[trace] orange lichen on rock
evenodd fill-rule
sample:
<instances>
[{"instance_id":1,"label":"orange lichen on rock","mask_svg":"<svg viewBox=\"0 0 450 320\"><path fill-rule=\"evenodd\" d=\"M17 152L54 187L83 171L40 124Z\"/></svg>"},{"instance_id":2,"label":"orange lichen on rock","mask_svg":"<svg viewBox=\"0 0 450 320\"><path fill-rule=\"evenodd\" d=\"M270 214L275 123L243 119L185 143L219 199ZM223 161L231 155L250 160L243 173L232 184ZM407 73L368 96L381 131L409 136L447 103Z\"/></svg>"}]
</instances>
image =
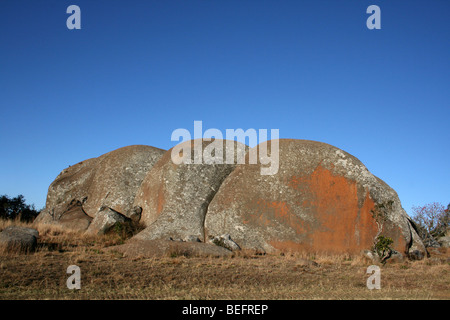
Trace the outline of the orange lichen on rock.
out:
<instances>
[{"instance_id":1,"label":"orange lichen on rock","mask_svg":"<svg viewBox=\"0 0 450 320\"><path fill-rule=\"evenodd\" d=\"M301 235L305 234L306 230L302 219L293 213L286 201L267 201L263 199L259 199L251 212L253 213L245 215L244 223L268 227L275 227L279 224L292 228L296 234Z\"/></svg>"},{"instance_id":2,"label":"orange lichen on rock","mask_svg":"<svg viewBox=\"0 0 450 320\"><path fill-rule=\"evenodd\" d=\"M310 208L309 212L313 217L314 222L306 233L306 237L301 244L290 241L272 241L271 245L278 249L285 249L290 248L294 250L300 248L323 252L355 252L372 246L374 237L378 231L376 223L372 216L371 211L375 206L367 191L362 207L359 204L356 182L341 176L334 175L328 169L318 166L311 175L304 177L295 177L289 182L289 186L295 189L302 189L306 194ZM285 216L289 216L287 212L283 212ZM296 229L295 225L290 225Z\"/></svg>"}]
</instances>

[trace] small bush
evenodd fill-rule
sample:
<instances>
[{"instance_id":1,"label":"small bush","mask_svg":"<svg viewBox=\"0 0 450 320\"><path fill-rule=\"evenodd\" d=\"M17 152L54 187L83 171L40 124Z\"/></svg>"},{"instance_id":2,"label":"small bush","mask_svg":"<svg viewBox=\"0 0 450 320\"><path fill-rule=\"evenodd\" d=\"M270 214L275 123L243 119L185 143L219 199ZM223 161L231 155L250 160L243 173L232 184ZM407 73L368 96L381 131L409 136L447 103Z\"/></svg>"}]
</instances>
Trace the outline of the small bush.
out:
<instances>
[{"instance_id":1,"label":"small bush","mask_svg":"<svg viewBox=\"0 0 450 320\"><path fill-rule=\"evenodd\" d=\"M375 244L374 247L375 252L377 253L382 263L385 263L387 259L392 255L393 249L389 246L394 242L391 238L382 235L378 236Z\"/></svg>"},{"instance_id":2,"label":"small bush","mask_svg":"<svg viewBox=\"0 0 450 320\"><path fill-rule=\"evenodd\" d=\"M143 225L137 222L131 221L125 221L127 222L120 223L116 223L112 229L112 233L116 235L123 241L132 237L144 229Z\"/></svg>"}]
</instances>

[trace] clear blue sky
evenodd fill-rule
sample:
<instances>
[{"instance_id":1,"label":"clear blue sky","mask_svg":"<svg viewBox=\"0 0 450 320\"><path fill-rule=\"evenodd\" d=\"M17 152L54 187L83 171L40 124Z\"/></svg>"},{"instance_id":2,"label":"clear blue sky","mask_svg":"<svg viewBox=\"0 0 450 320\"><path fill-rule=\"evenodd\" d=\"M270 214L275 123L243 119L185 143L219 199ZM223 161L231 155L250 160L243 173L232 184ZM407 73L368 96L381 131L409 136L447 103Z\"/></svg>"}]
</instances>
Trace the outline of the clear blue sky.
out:
<instances>
[{"instance_id":1,"label":"clear blue sky","mask_svg":"<svg viewBox=\"0 0 450 320\"><path fill-rule=\"evenodd\" d=\"M61 170L78 162L127 145L142 144L168 149L174 145L170 140L172 131L178 128L193 130L193 120L202 120L204 128L231 129L279 129L281 138L308 139L330 143L358 157L372 173L384 180L398 192L404 208L410 213L412 206L436 201L446 205L450 202L450 129L450 0L398 0L288 0L188 0L178 1L70 0L36 1L0 0L0 143L0 193L12 196L21 194L38 208L44 207L48 187ZM373 3L381 8L381 30L368 30L366 8ZM81 8L81 30L67 30L67 6L75 4Z\"/></svg>"}]
</instances>

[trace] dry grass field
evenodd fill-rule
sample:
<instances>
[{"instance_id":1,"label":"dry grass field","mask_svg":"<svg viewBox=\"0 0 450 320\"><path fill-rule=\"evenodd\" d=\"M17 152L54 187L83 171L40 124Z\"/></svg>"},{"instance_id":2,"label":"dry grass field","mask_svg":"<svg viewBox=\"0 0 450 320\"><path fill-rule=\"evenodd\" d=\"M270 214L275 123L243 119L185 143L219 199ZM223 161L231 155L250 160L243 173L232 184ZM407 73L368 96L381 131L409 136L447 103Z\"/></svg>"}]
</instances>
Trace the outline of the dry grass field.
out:
<instances>
[{"instance_id":1,"label":"dry grass field","mask_svg":"<svg viewBox=\"0 0 450 320\"><path fill-rule=\"evenodd\" d=\"M365 286L369 275L365 272L371 263L358 256L343 255L339 256L290 254L257 255L252 252L240 252L232 257L196 257L174 252L164 257L144 258L126 258L114 251L102 251L103 248L123 243L124 239L118 234L93 237L88 237L53 226L28 224L40 231L39 248L33 253L13 253L1 252L0 257L0 300L19 299L172 299L243 300L254 299L263 300L294 299L450 299L450 253L443 249L432 253L431 258L420 261L407 261L381 266L381 290L370 290ZM69 276L66 272L68 265L78 265L81 270L81 290L69 290L65 283ZM20 224L19 222L1 221L0 230L11 224Z\"/></svg>"}]
</instances>

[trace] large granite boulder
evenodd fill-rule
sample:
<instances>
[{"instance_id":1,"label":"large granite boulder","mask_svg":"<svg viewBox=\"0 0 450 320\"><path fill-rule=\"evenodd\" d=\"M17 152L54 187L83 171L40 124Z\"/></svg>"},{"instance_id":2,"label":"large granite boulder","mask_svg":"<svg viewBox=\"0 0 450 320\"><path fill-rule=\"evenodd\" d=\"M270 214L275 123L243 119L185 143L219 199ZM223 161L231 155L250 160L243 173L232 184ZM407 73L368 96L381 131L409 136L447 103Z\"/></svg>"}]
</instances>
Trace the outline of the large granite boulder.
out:
<instances>
[{"instance_id":1,"label":"large granite boulder","mask_svg":"<svg viewBox=\"0 0 450 320\"><path fill-rule=\"evenodd\" d=\"M80 162L63 170L49 186L46 201L46 206L41 212L35 220L36 222L51 223L56 223L62 218L64 214L72 210L74 204L79 207L88 199L88 191L91 184L95 169L101 157L85 160Z\"/></svg>"},{"instance_id":2,"label":"large granite boulder","mask_svg":"<svg viewBox=\"0 0 450 320\"><path fill-rule=\"evenodd\" d=\"M167 151L148 173L136 195L134 206L142 208L142 216L141 221L148 227L136 236L136 238L149 240L154 239L183 238L191 236L198 237L204 242L204 233L203 229L206 214L210 203L223 181L234 169L238 160L240 152L245 156L246 146L237 142L227 143L227 140L214 139L210 141L198 139L186 141ZM182 157L188 161L173 161L178 151L181 151ZM232 161L227 162L227 155ZM197 164L195 159L200 159Z\"/></svg>"},{"instance_id":3,"label":"large granite boulder","mask_svg":"<svg viewBox=\"0 0 450 320\"><path fill-rule=\"evenodd\" d=\"M78 226L82 229L86 229L86 221L95 217L102 207L107 207L128 217L134 216L135 212L133 205L134 197L143 180L147 173L162 155L165 151L154 147L139 145L134 145L118 149L98 157L83 161L62 171L49 187L46 203L46 207L37 218L37 222L59 223L61 221L69 223L73 214L76 220L83 219L83 223L71 225ZM73 203L78 204L77 213L73 212Z\"/></svg>"},{"instance_id":4,"label":"large granite boulder","mask_svg":"<svg viewBox=\"0 0 450 320\"><path fill-rule=\"evenodd\" d=\"M208 207L205 222L205 237L212 237L227 233L242 248L253 248L269 252L277 250L308 251L334 253L358 253L365 249L371 249L378 234L394 239L393 248L398 251L407 253L415 250L426 251L419 237L411 225L395 191L380 179L371 174L357 158L331 145L314 141L281 139L279 143L279 171L273 175L260 175L260 165L238 165L224 181ZM270 140L256 147L266 147L270 150Z\"/></svg>"}]
</instances>

